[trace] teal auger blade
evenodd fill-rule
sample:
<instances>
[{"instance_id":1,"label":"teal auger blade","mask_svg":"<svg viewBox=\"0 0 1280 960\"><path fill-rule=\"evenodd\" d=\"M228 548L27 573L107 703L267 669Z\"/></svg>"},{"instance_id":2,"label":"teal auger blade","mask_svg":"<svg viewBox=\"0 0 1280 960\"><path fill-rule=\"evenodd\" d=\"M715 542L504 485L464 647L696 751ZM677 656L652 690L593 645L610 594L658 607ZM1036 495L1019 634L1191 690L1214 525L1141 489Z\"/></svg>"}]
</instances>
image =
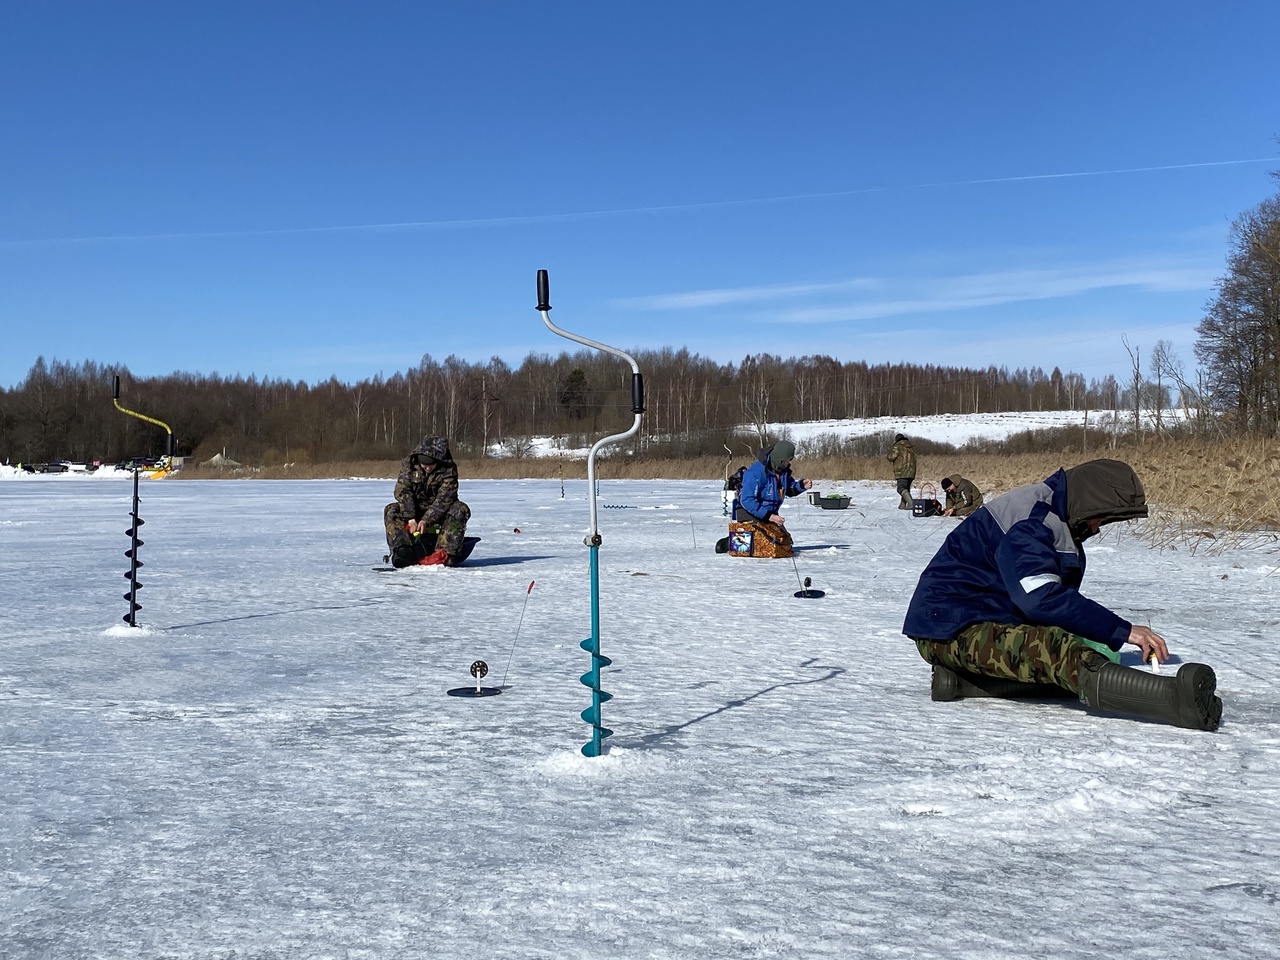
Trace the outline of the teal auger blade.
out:
<instances>
[{"instance_id":1,"label":"teal auger blade","mask_svg":"<svg viewBox=\"0 0 1280 960\"><path fill-rule=\"evenodd\" d=\"M581 683L589 688L600 692L601 701L612 699L612 695L600 690L598 683L598 672L593 670L583 674L580 678Z\"/></svg>"},{"instance_id":2,"label":"teal auger blade","mask_svg":"<svg viewBox=\"0 0 1280 960\"><path fill-rule=\"evenodd\" d=\"M601 726L600 704L594 704L581 712L580 717L587 723L599 729L604 730ZM603 735L608 735L613 731L605 731Z\"/></svg>"},{"instance_id":3,"label":"teal auger blade","mask_svg":"<svg viewBox=\"0 0 1280 960\"><path fill-rule=\"evenodd\" d=\"M599 757L604 751L604 747L603 743L598 744L594 739L581 747L581 753L587 757ZM600 741L612 735L614 731L602 728L600 730Z\"/></svg>"}]
</instances>

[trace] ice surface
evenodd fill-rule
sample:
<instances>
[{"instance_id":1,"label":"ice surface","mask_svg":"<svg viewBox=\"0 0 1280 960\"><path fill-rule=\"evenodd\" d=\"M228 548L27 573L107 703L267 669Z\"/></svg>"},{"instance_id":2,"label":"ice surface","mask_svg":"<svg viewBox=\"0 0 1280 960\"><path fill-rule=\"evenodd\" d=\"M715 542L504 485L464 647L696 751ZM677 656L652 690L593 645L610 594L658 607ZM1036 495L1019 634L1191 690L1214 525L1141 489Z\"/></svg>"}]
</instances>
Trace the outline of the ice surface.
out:
<instances>
[{"instance_id":1,"label":"ice surface","mask_svg":"<svg viewBox=\"0 0 1280 960\"><path fill-rule=\"evenodd\" d=\"M1094 546L1085 591L1129 618L1161 630L1178 658L1212 663L1227 708L1216 735L1087 713L1074 702L929 701L927 667L898 630L916 576L956 520L911 518L889 483L842 483L852 508L825 512L795 498L785 511L801 549L794 562L735 559L712 551L725 530L719 482L602 480L600 521L601 634L610 739L605 757L584 759L587 655L577 644L590 633L586 483L550 481L461 481L481 543L468 566L380 572L388 481L150 481L143 484L139 630L123 627L131 484L34 477L0 483L0 601L7 615L0 666L0 957L143 958L1280 957L1280 712L1277 708L1278 550L1259 543L1210 555L1148 548L1125 527ZM496 685L510 657L506 692L483 700L446 697L483 658ZM806 575L825 599L792 598Z\"/></svg>"}]
</instances>

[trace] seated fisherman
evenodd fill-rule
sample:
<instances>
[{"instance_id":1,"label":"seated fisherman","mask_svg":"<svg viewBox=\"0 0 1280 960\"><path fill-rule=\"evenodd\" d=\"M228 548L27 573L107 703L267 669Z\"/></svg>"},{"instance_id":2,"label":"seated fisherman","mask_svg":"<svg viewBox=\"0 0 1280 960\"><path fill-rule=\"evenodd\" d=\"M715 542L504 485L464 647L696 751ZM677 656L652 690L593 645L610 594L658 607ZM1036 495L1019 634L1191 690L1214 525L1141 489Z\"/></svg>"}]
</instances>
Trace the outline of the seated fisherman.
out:
<instances>
[{"instance_id":1,"label":"seated fisherman","mask_svg":"<svg viewBox=\"0 0 1280 960\"><path fill-rule=\"evenodd\" d=\"M1182 663L1176 674L1159 674L1119 664L1119 651L1126 643L1138 648L1143 663L1170 659L1166 640L1147 626L1132 623L1080 593L1085 567L1084 541L1097 534L1103 525L1148 516L1144 487L1130 466L1120 461L1099 459L1058 471L1044 481L1020 487L995 498L970 519L954 528L921 574L907 610L903 630L932 668L932 700L948 701L964 697L1026 697L1058 692L1077 696L1087 707L1165 722L1192 729L1215 730L1223 714L1213 669L1204 663Z\"/></svg>"},{"instance_id":2,"label":"seated fisherman","mask_svg":"<svg viewBox=\"0 0 1280 960\"><path fill-rule=\"evenodd\" d=\"M957 474L943 479L940 484L946 495L946 504L942 515L947 516L965 517L977 510L983 505L983 494L972 482Z\"/></svg>"},{"instance_id":3,"label":"seated fisherman","mask_svg":"<svg viewBox=\"0 0 1280 960\"><path fill-rule=\"evenodd\" d=\"M741 522L760 522L774 525L785 535L785 519L778 513L785 497L796 496L812 487L812 481L807 479L796 480L791 473L791 462L795 452L794 444L782 439L769 448L760 449L756 460L745 470L739 495L739 504L734 519Z\"/></svg>"},{"instance_id":4,"label":"seated fisherman","mask_svg":"<svg viewBox=\"0 0 1280 960\"><path fill-rule=\"evenodd\" d=\"M393 566L457 564L464 548L466 524L470 516L469 506L458 499L458 471L445 437L427 436L403 461L394 492L395 501L384 508L384 524Z\"/></svg>"}]
</instances>

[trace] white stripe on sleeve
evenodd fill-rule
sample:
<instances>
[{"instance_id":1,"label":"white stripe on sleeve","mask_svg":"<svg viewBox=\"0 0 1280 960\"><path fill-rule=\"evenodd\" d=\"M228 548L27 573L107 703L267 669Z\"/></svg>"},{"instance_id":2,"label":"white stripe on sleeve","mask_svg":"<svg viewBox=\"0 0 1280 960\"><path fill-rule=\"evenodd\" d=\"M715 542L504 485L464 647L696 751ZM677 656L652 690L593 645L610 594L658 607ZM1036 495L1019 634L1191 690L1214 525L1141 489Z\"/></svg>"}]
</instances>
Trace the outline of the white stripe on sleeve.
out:
<instances>
[{"instance_id":1,"label":"white stripe on sleeve","mask_svg":"<svg viewBox=\"0 0 1280 960\"><path fill-rule=\"evenodd\" d=\"M1061 576L1054 574L1040 574L1023 578L1018 582L1022 589L1028 594L1038 589L1051 583L1061 584Z\"/></svg>"}]
</instances>

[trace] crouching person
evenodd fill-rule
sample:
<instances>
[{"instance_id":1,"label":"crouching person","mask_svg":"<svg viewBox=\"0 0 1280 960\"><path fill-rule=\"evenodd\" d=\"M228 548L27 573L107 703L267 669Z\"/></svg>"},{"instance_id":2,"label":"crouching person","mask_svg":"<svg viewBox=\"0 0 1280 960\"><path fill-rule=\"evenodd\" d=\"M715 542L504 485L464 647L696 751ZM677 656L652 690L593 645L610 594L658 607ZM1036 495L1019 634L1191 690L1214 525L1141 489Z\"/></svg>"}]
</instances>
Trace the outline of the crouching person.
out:
<instances>
[{"instance_id":1,"label":"crouching person","mask_svg":"<svg viewBox=\"0 0 1280 960\"><path fill-rule=\"evenodd\" d=\"M779 512L785 498L796 496L812 487L812 481L807 479L797 480L792 474L791 467L796 448L790 441L782 440L767 448L762 448L754 461L743 474L738 506L734 518L737 522L761 524L768 536L777 538L789 547L791 542L790 534L785 528L785 519Z\"/></svg>"},{"instance_id":2,"label":"crouching person","mask_svg":"<svg viewBox=\"0 0 1280 960\"><path fill-rule=\"evenodd\" d=\"M946 504L942 514L946 516L966 517L981 507L984 501L982 493L972 482L957 474L943 478L940 484L946 495Z\"/></svg>"},{"instance_id":3,"label":"crouching person","mask_svg":"<svg viewBox=\"0 0 1280 960\"><path fill-rule=\"evenodd\" d=\"M395 501L384 508L384 523L392 563L396 568L414 565L457 565L465 544L465 532L470 513L469 506L458 499L458 471L445 437L428 436L403 460L394 491Z\"/></svg>"},{"instance_id":4,"label":"crouching person","mask_svg":"<svg viewBox=\"0 0 1280 960\"><path fill-rule=\"evenodd\" d=\"M1132 624L1079 592L1086 565L1083 543L1107 523L1148 516L1142 484L1128 464L1104 458L1059 471L1042 482L1018 488L992 500L951 532L922 574L906 614L903 630L933 668L932 699L944 701L965 697L1021 697L1075 694L1087 707L1167 722L1190 729L1215 730L1223 713L1213 670L1205 664L1184 663L1174 676L1120 665L1118 651L1127 643L1140 649L1143 662L1168 660L1166 641L1148 627Z\"/></svg>"}]
</instances>

